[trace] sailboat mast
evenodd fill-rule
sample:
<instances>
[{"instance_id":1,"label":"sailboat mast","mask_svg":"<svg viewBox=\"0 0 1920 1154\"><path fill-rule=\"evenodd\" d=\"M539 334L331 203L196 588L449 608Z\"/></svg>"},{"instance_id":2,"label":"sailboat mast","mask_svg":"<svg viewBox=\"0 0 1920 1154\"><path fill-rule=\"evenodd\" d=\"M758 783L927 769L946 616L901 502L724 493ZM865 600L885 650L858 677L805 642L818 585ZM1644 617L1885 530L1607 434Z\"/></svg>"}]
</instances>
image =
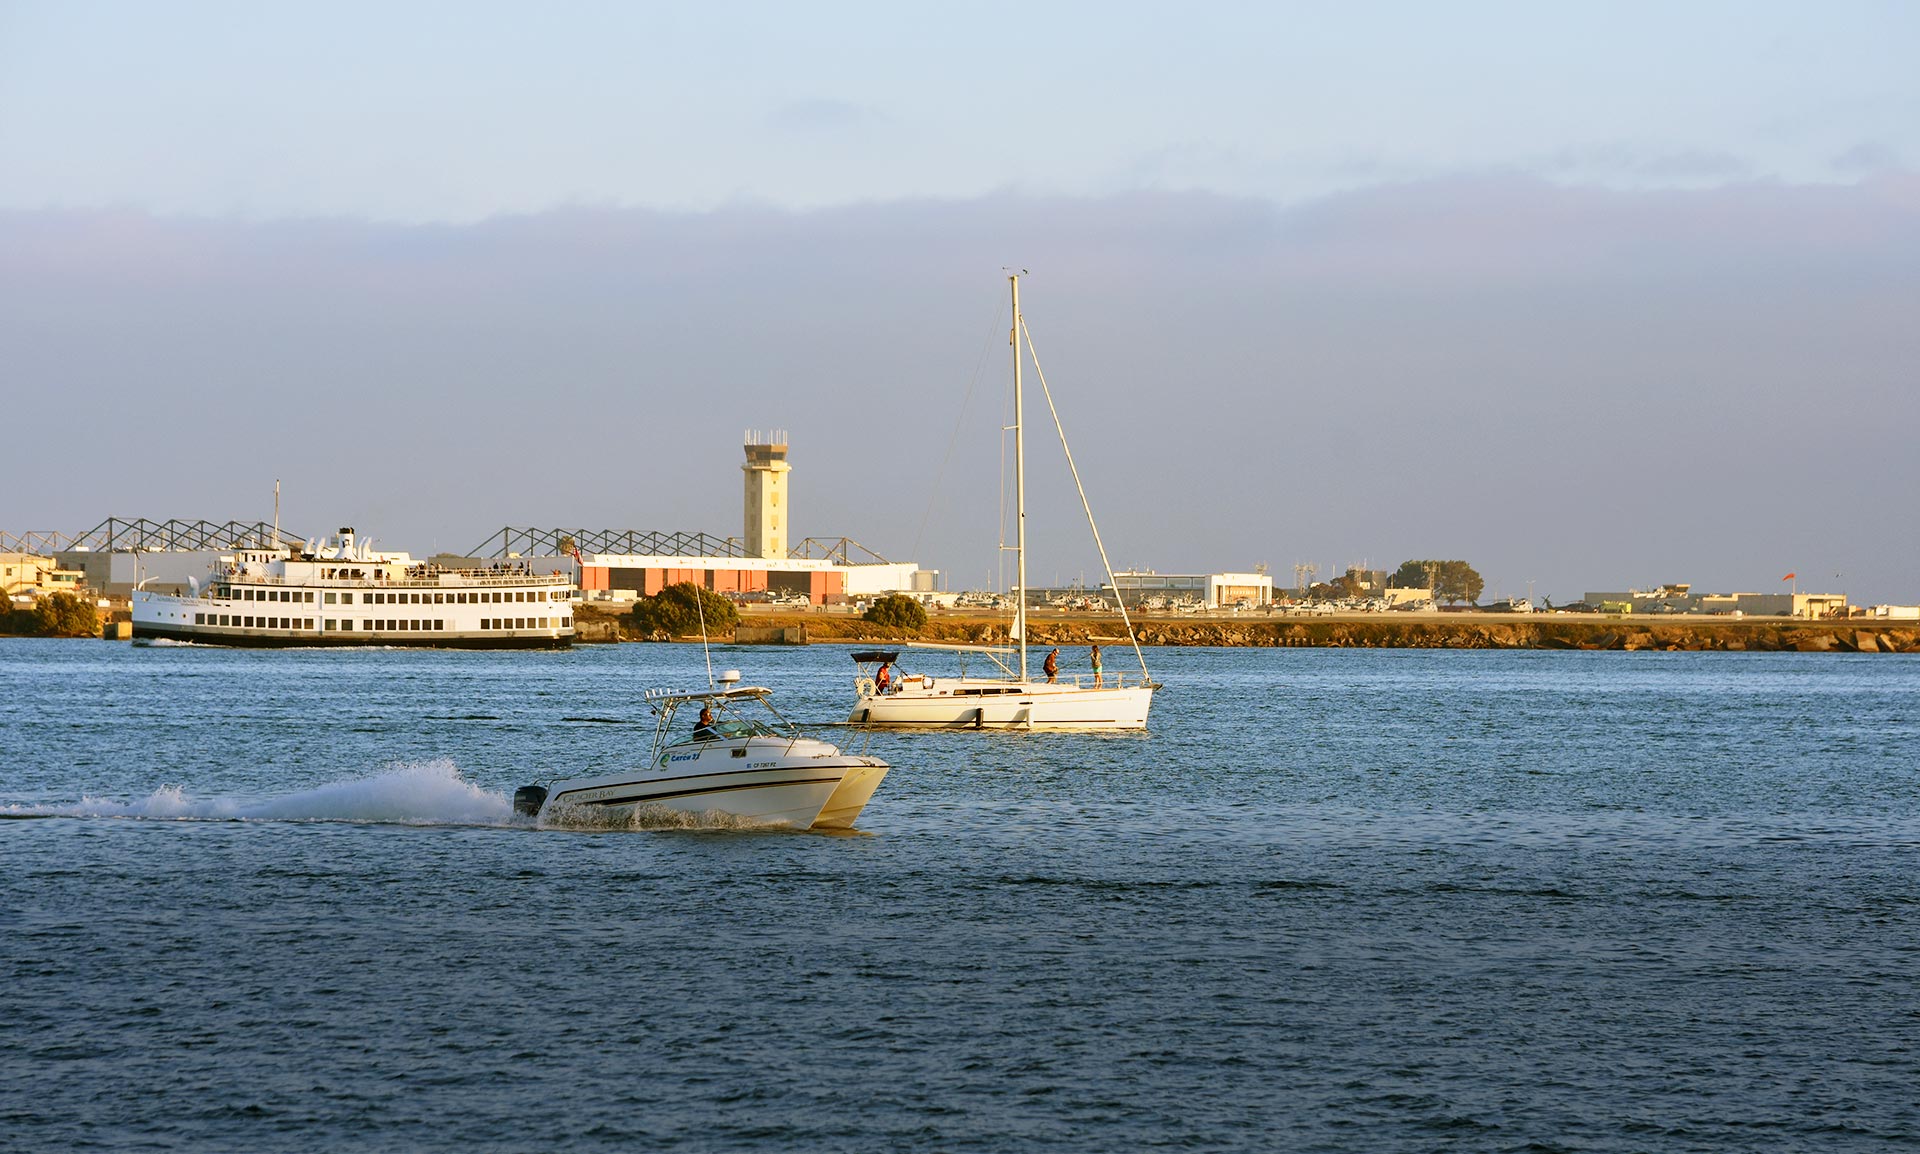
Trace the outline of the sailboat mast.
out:
<instances>
[{"instance_id":1,"label":"sailboat mast","mask_svg":"<svg viewBox=\"0 0 1920 1154\"><path fill-rule=\"evenodd\" d=\"M1011 339L1013 366L1014 408L1014 457L1016 500L1016 577L1017 585L1015 619L1020 651L1020 678L1023 683L1028 680L1027 625L1026 516L1024 494L1024 451L1021 333L1022 321L1019 303L1018 274L1010 276L1013 327Z\"/></svg>"}]
</instances>

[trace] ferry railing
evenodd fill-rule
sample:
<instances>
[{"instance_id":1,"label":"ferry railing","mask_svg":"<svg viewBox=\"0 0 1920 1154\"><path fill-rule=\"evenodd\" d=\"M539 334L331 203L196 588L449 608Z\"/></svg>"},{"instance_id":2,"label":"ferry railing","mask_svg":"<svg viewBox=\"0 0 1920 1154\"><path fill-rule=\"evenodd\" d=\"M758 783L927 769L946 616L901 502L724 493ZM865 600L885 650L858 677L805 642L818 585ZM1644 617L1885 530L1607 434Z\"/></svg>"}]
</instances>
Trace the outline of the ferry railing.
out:
<instances>
[{"instance_id":1,"label":"ferry railing","mask_svg":"<svg viewBox=\"0 0 1920 1154\"><path fill-rule=\"evenodd\" d=\"M564 574L538 574L503 572L488 570L437 570L431 573L398 577L384 576L377 571L363 577L332 577L288 578L276 575L236 573L218 575L217 580L239 584L259 585L333 587L362 587L371 585L379 588L414 589L491 588L511 586L575 587L572 578ZM441 580L448 577L456 579L448 583Z\"/></svg>"}]
</instances>

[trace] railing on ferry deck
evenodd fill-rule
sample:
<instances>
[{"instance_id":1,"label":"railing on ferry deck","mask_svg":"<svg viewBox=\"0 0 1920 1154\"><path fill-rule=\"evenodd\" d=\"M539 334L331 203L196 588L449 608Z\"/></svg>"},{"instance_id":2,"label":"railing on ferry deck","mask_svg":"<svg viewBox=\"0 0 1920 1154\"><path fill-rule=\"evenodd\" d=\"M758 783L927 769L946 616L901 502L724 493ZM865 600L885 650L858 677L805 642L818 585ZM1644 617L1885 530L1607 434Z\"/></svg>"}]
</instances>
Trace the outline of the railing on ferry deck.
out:
<instances>
[{"instance_id":1,"label":"railing on ferry deck","mask_svg":"<svg viewBox=\"0 0 1920 1154\"><path fill-rule=\"evenodd\" d=\"M574 586L572 578L560 573L538 574L469 569L455 570L447 569L420 576L387 577L376 575L361 577L315 577L295 579L272 575L225 574L215 579L219 582L252 585L360 587L435 589L484 588L510 586ZM455 582L442 584L442 577L458 578Z\"/></svg>"}]
</instances>

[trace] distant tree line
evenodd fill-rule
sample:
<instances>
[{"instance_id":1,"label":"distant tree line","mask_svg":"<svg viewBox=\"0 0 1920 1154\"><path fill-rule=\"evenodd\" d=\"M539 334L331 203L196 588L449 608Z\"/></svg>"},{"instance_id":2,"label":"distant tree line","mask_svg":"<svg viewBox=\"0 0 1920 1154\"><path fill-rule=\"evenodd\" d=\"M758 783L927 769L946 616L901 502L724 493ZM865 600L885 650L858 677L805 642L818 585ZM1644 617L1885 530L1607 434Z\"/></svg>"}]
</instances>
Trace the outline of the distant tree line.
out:
<instances>
[{"instance_id":1,"label":"distant tree line","mask_svg":"<svg viewBox=\"0 0 1920 1154\"><path fill-rule=\"evenodd\" d=\"M10 606L0 614L0 633L19 636L62 637L98 637L101 629L99 614L93 601L69 593L58 592L39 598L31 607L17 608Z\"/></svg>"}]
</instances>

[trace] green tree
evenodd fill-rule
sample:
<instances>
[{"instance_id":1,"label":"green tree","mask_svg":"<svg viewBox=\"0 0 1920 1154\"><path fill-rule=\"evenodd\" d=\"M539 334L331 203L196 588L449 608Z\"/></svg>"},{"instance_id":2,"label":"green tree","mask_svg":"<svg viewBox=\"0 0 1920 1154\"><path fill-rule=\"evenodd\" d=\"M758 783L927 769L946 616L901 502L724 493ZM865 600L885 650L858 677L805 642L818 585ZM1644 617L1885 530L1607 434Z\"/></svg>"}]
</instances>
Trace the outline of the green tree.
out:
<instances>
[{"instance_id":1,"label":"green tree","mask_svg":"<svg viewBox=\"0 0 1920 1154\"><path fill-rule=\"evenodd\" d=\"M671 637L700 633L703 612L707 634L730 631L739 623L738 611L729 600L692 582L681 582L667 587L658 594L638 600L630 614L630 620L636 632L647 638L661 632Z\"/></svg>"},{"instance_id":2,"label":"green tree","mask_svg":"<svg viewBox=\"0 0 1920 1154\"><path fill-rule=\"evenodd\" d=\"M1389 579L1388 586L1396 588L1431 588L1436 600L1449 603L1476 602L1484 589L1483 579L1466 561L1457 560L1409 560L1403 563Z\"/></svg>"},{"instance_id":3,"label":"green tree","mask_svg":"<svg viewBox=\"0 0 1920 1154\"><path fill-rule=\"evenodd\" d=\"M51 637L90 637L99 635L101 626L96 606L92 601L69 593L57 592L38 599L31 609L9 613L9 630L29 635Z\"/></svg>"},{"instance_id":4,"label":"green tree","mask_svg":"<svg viewBox=\"0 0 1920 1154\"><path fill-rule=\"evenodd\" d=\"M863 616L866 621L883 627L918 632L927 623L927 614L923 606L913 598L896 593L877 599L867 610Z\"/></svg>"},{"instance_id":5,"label":"green tree","mask_svg":"<svg viewBox=\"0 0 1920 1154\"><path fill-rule=\"evenodd\" d=\"M1426 567L1436 563L1414 560L1407 560L1388 578L1387 585L1391 588L1427 589L1430 584L1430 570Z\"/></svg>"},{"instance_id":6,"label":"green tree","mask_svg":"<svg viewBox=\"0 0 1920 1154\"><path fill-rule=\"evenodd\" d=\"M1326 582L1317 582L1311 585L1307 595L1309 600L1316 601L1352 599L1361 595L1359 580L1350 573Z\"/></svg>"}]
</instances>

